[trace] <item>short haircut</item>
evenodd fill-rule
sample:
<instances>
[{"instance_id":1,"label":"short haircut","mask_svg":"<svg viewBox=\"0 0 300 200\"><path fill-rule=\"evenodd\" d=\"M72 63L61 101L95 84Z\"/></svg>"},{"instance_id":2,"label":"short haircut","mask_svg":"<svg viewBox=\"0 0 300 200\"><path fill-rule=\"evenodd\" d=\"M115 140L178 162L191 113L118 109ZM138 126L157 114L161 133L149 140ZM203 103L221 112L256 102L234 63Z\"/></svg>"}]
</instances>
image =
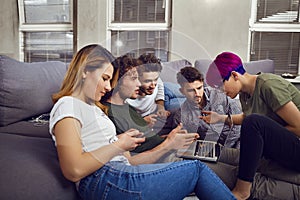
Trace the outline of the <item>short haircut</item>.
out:
<instances>
[{"instance_id":1,"label":"short haircut","mask_svg":"<svg viewBox=\"0 0 300 200\"><path fill-rule=\"evenodd\" d=\"M221 86L225 80L228 80L230 76L232 71L235 71L241 73L239 74L244 74L245 72L242 62L239 56L233 53L229 52L224 52L220 54L215 58L215 59L210 65L206 75L206 82L212 87L213 87L217 88Z\"/></svg>"},{"instance_id":2,"label":"short haircut","mask_svg":"<svg viewBox=\"0 0 300 200\"><path fill-rule=\"evenodd\" d=\"M138 68L138 72L140 76L142 76L144 72L161 72L162 68L162 66L159 58L157 58L154 54L150 53L148 54L143 54L139 56L138 61L139 65Z\"/></svg>"},{"instance_id":3,"label":"short haircut","mask_svg":"<svg viewBox=\"0 0 300 200\"><path fill-rule=\"evenodd\" d=\"M133 68L137 67L138 66L138 62L137 59L133 58L128 55L122 55L124 56L117 57L115 61L115 65L117 65L119 70L119 76L118 80L119 79L123 76L124 76L124 74Z\"/></svg>"},{"instance_id":4,"label":"short haircut","mask_svg":"<svg viewBox=\"0 0 300 200\"><path fill-rule=\"evenodd\" d=\"M105 102L112 96L113 92L117 92L119 90L120 86L120 79L130 70L137 67L138 65L137 59L131 57L127 55L123 55L123 56L118 57L114 60L113 64L118 70L118 82L114 88L111 91L107 92L106 93L101 99L102 104L104 102Z\"/></svg>"},{"instance_id":5,"label":"short haircut","mask_svg":"<svg viewBox=\"0 0 300 200\"><path fill-rule=\"evenodd\" d=\"M204 77L202 73L198 72L200 71L195 68L196 67L187 66L183 68L177 73L177 81L181 86L185 83L191 83L195 81L199 81L202 82L204 81Z\"/></svg>"}]
</instances>

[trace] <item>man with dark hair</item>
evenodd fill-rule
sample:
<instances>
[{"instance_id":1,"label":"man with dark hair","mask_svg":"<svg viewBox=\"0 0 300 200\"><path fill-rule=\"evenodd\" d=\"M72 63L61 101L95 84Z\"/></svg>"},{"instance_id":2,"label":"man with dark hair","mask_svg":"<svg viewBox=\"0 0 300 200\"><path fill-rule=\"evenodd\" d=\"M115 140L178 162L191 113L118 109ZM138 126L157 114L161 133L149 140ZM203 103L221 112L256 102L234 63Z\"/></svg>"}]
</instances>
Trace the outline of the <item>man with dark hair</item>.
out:
<instances>
[{"instance_id":1,"label":"man with dark hair","mask_svg":"<svg viewBox=\"0 0 300 200\"><path fill-rule=\"evenodd\" d=\"M132 153L138 153L145 152L149 150L154 151L165 156L169 155L171 153L178 148L186 147L194 141L199 136L196 133L192 134L186 134L186 130L181 130L182 126L180 124L169 133L167 137L162 137L156 134L156 133L147 123L139 113L131 106L124 101L128 98L134 99L138 97L139 93L139 88L141 84L138 78L137 65L136 60L127 56L123 56L118 58L117 57L115 64L119 66L119 80L110 97L105 103L108 107L108 115L110 119L114 122L118 134L122 133L132 128L136 129L143 133L146 138L146 141L136 148Z\"/></svg>"},{"instance_id":2,"label":"man with dark hair","mask_svg":"<svg viewBox=\"0 0 300 200\"><path fill-rule=\"evenodd\" d=\"M171 123L172 116L170 116L171 113L165 109L164 104L164 86L162 81L159 76L162 69L161 61L153 54L141 54L138 59L139 65L137 69L139 76L139 80L141 83L139 94L140 96L135 99L126 99L127 103L134 107L148 123L151 126L156 130L160 132L160 134L164 134L170 131Z\"/></svg>"},{"instance_id":3,"label":"man with dark hair","mask_svg":"<svg viewBox=\"0 0 300 200\"><path fill-rule=\"evenodd\" d=\"M208 124L201 119L201 116L205 115L205 111L213 111L224 114L229 115L241 112L238 104L236 101L229 98L224 94L219 91L205 85L204 76L194 67L188 66L181 69L177 74L177 81L180 86L180 91L186 98L180 109L176 110L174 114L173 126L177 126L177 124L181 123L188 133L198 133L200 137L199 139L209 141L213 141L225 146L222 150L219 159L217 163L205 162L222 180L230 189L234 186L238 169L240 138L240 126L233 126L228 120L226 123Z\"/></svg>"},{"instance_id":4,"label":"man with dark hair","mask_svg":"<svg viewBox=\"0 0 300 200\"><path fill-rule=\"evenodd\" d=\"M182 104L180 109L175 112L173 122L175 127L178 123L182 123L185 129L189 132L197 132L202 140L215 141L227 147L239 148L240 130L240 126L235 126L228 123L207 124L202 120L200 116L203 116L205 111L214 111L220 114L224 114L228 115L240 113L241 111L237 101L231 99L219 91L205 85L203 76L195 67L184 67L177 74L177 82L181 85L180 92L186 97L186 101Z\"/></svg>"}]
</instances>

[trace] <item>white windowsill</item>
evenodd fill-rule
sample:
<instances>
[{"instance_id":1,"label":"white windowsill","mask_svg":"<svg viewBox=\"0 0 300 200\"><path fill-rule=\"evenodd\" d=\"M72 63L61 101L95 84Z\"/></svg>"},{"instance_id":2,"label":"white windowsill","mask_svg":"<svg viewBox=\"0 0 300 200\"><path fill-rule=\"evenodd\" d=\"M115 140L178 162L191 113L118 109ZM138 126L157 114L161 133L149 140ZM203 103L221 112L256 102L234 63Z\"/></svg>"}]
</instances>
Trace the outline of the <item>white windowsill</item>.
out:
<instances>
[{"instance_id":1,"label":"white windowsill","mask_svg":"<svg viewBox=\"0 0 300 200\"><path fill-rule=\"evenodd\" d=\"M291 79L287 79L286 77L286 80L292 83L300 83L300 76L295 77L297 78Z\"/></svg>"}]
</instances>

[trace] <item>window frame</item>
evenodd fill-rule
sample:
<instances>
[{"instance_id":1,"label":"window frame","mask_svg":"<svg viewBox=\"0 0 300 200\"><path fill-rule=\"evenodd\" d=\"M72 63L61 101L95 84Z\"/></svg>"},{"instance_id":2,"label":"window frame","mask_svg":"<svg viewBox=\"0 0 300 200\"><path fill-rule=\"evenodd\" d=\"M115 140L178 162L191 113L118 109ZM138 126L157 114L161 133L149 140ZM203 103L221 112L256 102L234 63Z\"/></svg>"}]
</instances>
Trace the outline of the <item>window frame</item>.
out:
<instances>
[{"instance_id":1,"label":"window frame","mask_svg":"<svg viewBox=\"0 0 300 200\"><path fill-rule=\"evenodd\" d=\"M249 22L248 49L248 54L247 60L250 61L250 58L252 50L252 33L255 32L272 32L276 33L276 32L280 33L281 32L292 33L292 32L296 33L300 33L300 16L297 23L268 23L264 22L264 23L257 22L257 4L259 0L252 0L251 11ZM300 51L299 49L298 64L298 74L300 74ZM299 6L298 15L299 15L300 11L300 7Z\"/></svg>"},{"instance_id":2,"label":"window frame","mask_svg":"<svg viewBox=\"0 0 300 200\"><path fill-rule=\"evenodd\" d=\"M149 23L121 23L113 22L113 18L114 12L113 7L114 9L114 0L107 0L107 24L106 39L107 37L106 43L106 47L111 51L112 51L111 42L111 32L114 31L168 31L169 37L169 45L167 50L169 51L170 47L171 22L171 12L172 0L164 0L163 2L165 5L165 22Z\"/></svg>"},{"instance_id":3,"label":"window frame","mask_svg":"<svg viewBox=\"0 0 300 200\"><path fill-rule=\"evenodd\" d=\"M24 49L24 36L26 32L73 32L73 3L74 5L73 0L69 0L70 6L70 22L58 23L26 23L25 20L25 9L24 0L18 0L19 21L19 60L23 61L25 60ZM73 45L73 50L74 48L74 43Z\"/></svg>"}]
</instances>

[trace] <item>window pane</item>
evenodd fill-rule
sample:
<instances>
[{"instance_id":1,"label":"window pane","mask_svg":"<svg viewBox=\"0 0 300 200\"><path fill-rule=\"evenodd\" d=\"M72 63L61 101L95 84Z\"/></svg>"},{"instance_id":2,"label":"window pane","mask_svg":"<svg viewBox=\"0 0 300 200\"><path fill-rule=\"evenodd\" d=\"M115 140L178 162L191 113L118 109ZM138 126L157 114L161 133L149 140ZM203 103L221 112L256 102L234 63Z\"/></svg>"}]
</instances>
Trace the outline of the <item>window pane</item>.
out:
<instances>
[{"instance_id":1,"label":"window pane","mask_svg":"<svg viewBox=\"0 0 300 200\"><path fill-rule=\"evenodd\" d=\"M35 62L44 61L59 60L68 63L71 61L73 53L73 32L24 32L24 56L26 62Z\"/></svg>"},{"instance_id":2,"label":"window pane","mask_svg":"<svg viewBox=\"0 0 300 200\"><path fill-rule=\"evenodd\" d=\"M257 20L258 22L269 23L295 23L299 22L299 0L258 0L257 3Z\"/></svg>"},{"instance_id":3,"label":"window pane","mask_svg":"<svg viewBox=\"0 0 300 200\"><path fill-rule=\"evenodd\" d=\"M113 22L120 23L164 23L165 21L165 6L164 4L165 0L114 0L114 7L113 5L114 12L114 16L112 20Z\"/></svg>"},{"instance_id":4,"label":"window pane","mask_svg":"<svg viewBox=\"0 0 300 200\"><path fill-rule=\"evenodd\" d=\"M168 44L169 38L168 31L112 31L111 36L112 37L111 44L112 53L116 56L118 56L126 54L130 54L134 57L138 57L140 55L144 53L153 53L159 58L163 61L168 61Z\"/></svg>"},{"instance_id":5,"label":"window pane","mask_svg":"<svg viewBox=\"0 0 300 200\"><path fill-rule=\"evenodd\" d=\"M299 59L300 41L300 33L270 32L252 32L252 44L251 55L250 59L253 60L266 59L270 59L274 60L275 66L275 73L280 75L286 73L298 74Z\"/></svg>"},{"instance_id":6,"label":"window pane","mask_svg":"<svg viewBox=\"0 0 300 200\"><path fill-rule=\"evenodd\" d=\"M71 23L70 0L24 0L25 19L25 23Z\"/></svg>"}]
</instances>

